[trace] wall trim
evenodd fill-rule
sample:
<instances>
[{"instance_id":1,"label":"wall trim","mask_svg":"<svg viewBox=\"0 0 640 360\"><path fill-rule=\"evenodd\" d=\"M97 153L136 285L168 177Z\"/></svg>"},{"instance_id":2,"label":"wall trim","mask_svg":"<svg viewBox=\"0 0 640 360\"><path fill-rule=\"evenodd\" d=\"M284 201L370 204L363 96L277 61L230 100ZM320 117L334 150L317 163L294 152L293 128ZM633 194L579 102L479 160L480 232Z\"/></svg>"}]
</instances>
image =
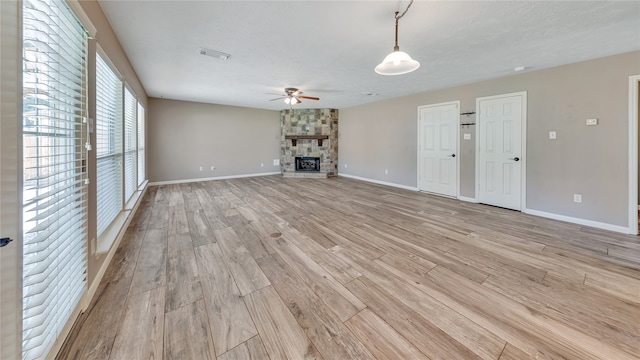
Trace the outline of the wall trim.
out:
<instances>
[{"instance_id":1,"label":"wall trim","mask_svg":"<svg viewBox=\"0 0 640 360\"><path fill-rule=\"evenodd\" d=\"M418 188L404 185L372 179L341 173L338 174L339 177L344 177L353 179L372 183L389 186L413 191L418 191Z\"/></svg>"},{"instance_id":2,"label":"wall trim","mask_svg":"<svg viewBox=\"0 0 640 360\"><path fill-rule=\"evenodd\" d=\"M151 182L147 185L151 186L164 185L197 182L204 181L219 180L240 178L255 177L261 176L278 175L282 173L279 171L277 172L273 172L259 173L249 174L235 175L215 177L204 178L188 179L175 180L163 181Z\"/></svg>"},{"instance_id":3,"label":"wall trim","mask_svg":"<svg viewBox=\"0 0 640 360\"><path fill-rule=\"evenodd\" d=\"M572 223L591 227L606 230L627 234L629 229L626 227L584 219L567 216L562 215L558 214L535 210L529 209L524 209L522 212L527 214L551 219Z\"/></svg>"},{"instance_id":4,"label":"wall trim","mask_svg":"<svg viewBox=\"0 0 640 360\"><path fill-rule=\"evenodd\" d=\"M628 228L621 226L572 217L541 211L529 209L524 209L520 212L540 217L562 221L575 224L587 226L595 228L627 234L628 232ZM363 181L383 185L414 191L419 191L417 187L413 187L404 185L377 180L341 173L337 176ZM479 203L477 199L461 196L456 199L463 201L475 203ZM424 192L426 194L430 194L435 196L439 195ZM484 205L489 206L491 205L481 204Z\"/></svg>"},{"instance_id":5,"label":"wall trim","mask_svg":"<svg viewBox=\"0 0 640 360\"><path fill-rule=\"evenodd\" d=\"M629 162L628 166L629 180L629 191L628 195L629 201L629 205L628 226L627 233L637 235L638 233L638 216L637 212L638 202L638 150L638 135L639 129L638 118L640 83L640 75L629 76L629 132Z\"/></svg>"}]
</instances>

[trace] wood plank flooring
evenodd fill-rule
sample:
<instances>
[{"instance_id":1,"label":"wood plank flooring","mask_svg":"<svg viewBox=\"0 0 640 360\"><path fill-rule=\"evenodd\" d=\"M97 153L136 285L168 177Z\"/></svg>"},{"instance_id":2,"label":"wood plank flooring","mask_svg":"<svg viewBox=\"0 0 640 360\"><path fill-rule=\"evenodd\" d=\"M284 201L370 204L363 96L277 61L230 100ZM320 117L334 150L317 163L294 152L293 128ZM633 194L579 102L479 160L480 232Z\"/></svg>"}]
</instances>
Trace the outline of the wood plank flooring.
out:
<instances>
[{"instance_id":1,"label":"wood plank flooring","mask_svg":"<svg viewBox=\"0 0 640 360\"><path fill-rule=\"evenodd\" d=\"M640 359L640 238L536 217L509 210L340 178L318 179L292 179L270 176L150 187L106 273L88 310L79 317L57 359L195 359L199 360L282 359L489 359L493 360L560 359Z\"/></svg>"}]
</instances>

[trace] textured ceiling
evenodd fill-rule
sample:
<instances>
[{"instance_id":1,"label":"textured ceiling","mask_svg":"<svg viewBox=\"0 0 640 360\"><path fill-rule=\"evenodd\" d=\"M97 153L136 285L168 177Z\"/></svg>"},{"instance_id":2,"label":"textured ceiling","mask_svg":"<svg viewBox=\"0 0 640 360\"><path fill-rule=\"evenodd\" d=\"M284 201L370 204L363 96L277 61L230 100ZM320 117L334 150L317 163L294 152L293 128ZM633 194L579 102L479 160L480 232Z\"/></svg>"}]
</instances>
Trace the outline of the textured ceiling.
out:
<instances>
[{"instance_id":1,"label":"textured ceiling","mask_svg":"<svg viewBox=\"0 0 640 360\"><path fill-rule=\"evenodd\" d=\"M640 49L640 1L415 1L406 15L399 22L399 47L421 63L421 67L413 73L390 77L376 74L373 69L392 50L394 43L394 12L404 10L410 1L132 1L100 0L101 5L149 96L200 102L278 110L289 107L282 101L268 101L275 97L265 93L281 93L285 87L299 87L306 95L321 97L320 101L304 101L295 107L341 108L513 74L514 67L523 66L529 71L621 53ZM231 54L231 58L225 61L199 55L201 46Z\"/></svg>"}]
</instances>

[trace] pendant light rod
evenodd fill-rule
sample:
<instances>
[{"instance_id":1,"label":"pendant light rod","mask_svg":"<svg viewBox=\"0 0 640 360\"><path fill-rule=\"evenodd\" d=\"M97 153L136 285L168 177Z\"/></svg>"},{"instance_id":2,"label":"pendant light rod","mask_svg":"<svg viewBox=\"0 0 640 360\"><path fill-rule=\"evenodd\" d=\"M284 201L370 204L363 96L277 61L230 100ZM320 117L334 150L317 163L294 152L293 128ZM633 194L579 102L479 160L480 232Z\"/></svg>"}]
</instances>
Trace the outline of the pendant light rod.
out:
<instances>
[{"instance_id":1,"label":"pendant light rod","mask_svg":"<svg viewBox=\"0 0 640 360\"><path fill-rule=\"evenodd\" d=\"M399 18L398 16L399 12L397 10L395 13L396 22L395 20L395 42L394 51L399 51L398 40L398 22Z\"/></svg>"},{"instance_id":2,"label":"pendant light rod","mask_svg":"<svg viewBox=\"0 0 640 360\"><path fill-rule=\"evenodd\" d=\"M412 4L413 4L414 0L411 0L404 12L400 15L398 15L399 11L395 11L395 42L394 51L399 51L398 40L398 23L401 18L407 13Z\"/></svg>"}]
</instances>

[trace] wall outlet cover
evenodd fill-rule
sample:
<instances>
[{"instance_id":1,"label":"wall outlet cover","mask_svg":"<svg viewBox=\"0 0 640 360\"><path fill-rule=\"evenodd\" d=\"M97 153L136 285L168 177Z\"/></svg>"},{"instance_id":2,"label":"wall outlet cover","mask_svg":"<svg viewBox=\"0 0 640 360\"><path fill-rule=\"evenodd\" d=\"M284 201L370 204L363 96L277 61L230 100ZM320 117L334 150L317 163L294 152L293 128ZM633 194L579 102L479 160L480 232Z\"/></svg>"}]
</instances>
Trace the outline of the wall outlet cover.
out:
<instances>
[{"instance_id":1,"label":"wall outlet cover","mask_svg":"<svg viewBox=\"0 0 640 360\"><path fill-rule=\"evenodd\" d=\"M280 164L280 160L278 159L274 159L273 162L273 166L279 166Z\"/></svg>"},{"instance_id":2,"label":"wall outlet cover","mask_svg":"<svg viewBox=\"0 0 640 360\"><path fill-rule=\"evenodd\" d=\"M469 140L471 139L471 135L470 133L466 133L463 135L463 139L465 140Z\"/></svg>"}]
</instances>

